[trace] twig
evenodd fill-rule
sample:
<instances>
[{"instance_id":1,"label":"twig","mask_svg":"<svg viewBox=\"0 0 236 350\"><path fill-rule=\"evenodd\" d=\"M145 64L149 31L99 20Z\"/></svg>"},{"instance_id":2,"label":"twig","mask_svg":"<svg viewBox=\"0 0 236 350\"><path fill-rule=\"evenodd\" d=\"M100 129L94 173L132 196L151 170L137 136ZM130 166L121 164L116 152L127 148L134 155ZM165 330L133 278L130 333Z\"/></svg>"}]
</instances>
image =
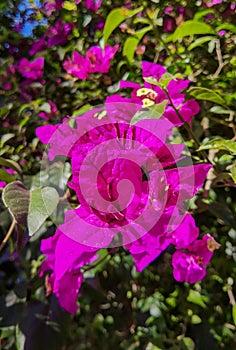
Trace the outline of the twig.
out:
<instances>
[{"instance_id":1,"label":"twig","mask_svg":"<svg viewBox=\"0 0 236 350\"><path fill-rule=\"evenodd\" d=\"M0 251L1 251L9 239L13 231L16 224L17 223L15 219L13 219L12 223L7 233L0 246Z\"/></svg>"},{"instance_id":2,"label":"twig","mask_svg":"<svg viewBox=\"0 0 236 350\"><path fill-rule=\"evenodd\" d=\"M83 272L86 272L96 267L102 263L102 262L106 260L107 257L111 255L111 253L116 249L115 248L111 249L110 251L108 251L106 255L94 264L89 266L88 267L83 269Z\"/></svg>"},{"instance_id":3,"label":"twig","mask_svg":"<svg viewBox=\"0 0 236 350\"><path fill-rule=\"evenodd\" d=\"M223 60L221 51L220 40L218 39L213 40L215 41L216 47L216 51L218 63L219 64L217 69L215 73L212 75L212 79L213 79L217 78L220 73L222 69L226 64Z\"/></svg>"},{"instance_id":4,"label":"twig","mask_svg":"<svg viewBox=\"0 0 236 350\"><path fill-rule=\"evenodd\" d=\"M187 122L184 120L179 111L175 106L167 89L163 90L165 91L169 100L171 107L174 109L180 120L183 124L184 127L188 133L190 137L194 140L195 144L197 147L198 149L200 146L200 144ZM211 163L211 162L208 157L206 153L207 152L201 151L200 154L202 154L203 159L208 162Z\"/></svg>"},{"instance_id":5,"label":"twig","mask_svg":"<svg viewBox=\"0 0 236 350\"><path fill-rule=\"evenodd\" d=\"M231 288L230 287L227 291L229 298L230 303L232 306L236 305L236 303L234 295Z\"/></svg>"}]
</instances>

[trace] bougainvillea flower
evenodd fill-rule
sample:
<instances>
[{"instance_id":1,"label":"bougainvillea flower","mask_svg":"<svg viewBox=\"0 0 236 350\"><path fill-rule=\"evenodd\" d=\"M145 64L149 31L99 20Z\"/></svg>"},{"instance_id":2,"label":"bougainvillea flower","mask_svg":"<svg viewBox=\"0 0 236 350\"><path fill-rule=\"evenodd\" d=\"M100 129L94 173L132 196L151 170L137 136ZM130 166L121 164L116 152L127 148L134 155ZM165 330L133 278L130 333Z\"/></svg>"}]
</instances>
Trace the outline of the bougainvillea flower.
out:
<instances>
[{"instance_id":1,"label":"bougainvillea flower","mask_svg":"<svg viewBox=\"0 0 236 350\"><path fill-rule=\"evenodd\" d=\"M61 45L67 42L68 38L68 36L72 31L72 30L74 27L74 23L63 23L61 19L55 23L54 27L50 27L47 34L48 38L47 42L47 46L48 48L54 46Z\"/></svg>"},{"instance_id":2,"label":"bougainvillea flower","mask_svg":"<svg viewBox=\"0 0 236 350\"><path fill-rule=\"evenodd\" d=\"M72 55L72 61L69 57L66 61L63 62L63 67L67 72L73 76L82 80L88 79L89 71L90 64L88 60L77 52L73 50Z\"/></svg>"},{"instance_id":3,"label":"bougainvillea flower","mask_svg":"<svg viewBox=\"0 0 236 350\"><path fill-rule=\"evenodd\" d=\"M43 57L39 57L33 61L28 61L28 59L24 58L21 59L16 67L16 68L21 74L23 76L26 78L33 80L37 80L41 78L43 75L44 59Z\"/></svg>"},{"instance_id":4,"label":"bougainvillea flower","mask_svg":"<svg viewBox=\"0 0 236 350\"><path fill-rule=\"evenodd\" d=\"M97 46L92 47L86 52L86 56L84 57L77 52L73 50L72 57L72 61L69 57L63 64L63 66L66 71L73 76L83 80L87 78L90 73L107 73L110 68L110 63L118 49L118 44L113 47L106 45L104 50Z\"/></svg>"},{"instance_id":5,"label":"bougainvillea flower","mask_svg":"<svg viewBox=\"0 0 236 350\"><path fill-rule=\"evenodd\" d=\"M102 1L103 0L85 0L85 7L89 10L93 12L95 12L101 7Z\"/></svg>"},{"instance_id":6,"label":"bougainvillea flower","mask_svg":"<svg viewBox=\"0 0 236 350\"><path fill-rule=\"evenodd\" d=\"M49 295L52 291L57 296L60 304L65 310L72 314L76 312L78 308L76 303L79 290L83 280L83 276L81 272L81 267L94 261L98 257L93 248L82 245L72 240L68 237L57 230L54 236L41 241L41 251L46 257L41 266L40 276L43 276L45 272L50 271L52 272L46 279L47 294Z\"/></svg>"},{"instance_id":7,"label":"bougainvillea flower","mask_svg":"<svg viewBox=\"0 0 236 350\"><path fill-rule=\"evenodd\" d=\"M88 111L84 115L70 119L64 119L61 124L41 126L36 132L41 141L48 144L48 156L51 161L61 155L70 162L72 171L68 186L74 191L78 201L78 207L66 211L64 221L59 227L60 233L83 246L91 247L93 253L102 248L124 246L133 257L137 270L141 271L154 260L171 244L175 247L176 253L173 263L177 279L184 274L188 265L189 257L193 257L198 263L197 267L201 269L201 273L196 274L195 269L187 270L183 279L194 282L204 277L202 271L209 262L212 253L209 249L210 240L198 240L199 232L191 215L187 213L187 201L192 198L203 185L211 165L205 163L194 165L184 151L184 145L173 142L177 136L170 119L178 118L168 103L163 116L153 120L153 111L143 106L143 97L151 99L154 104L166 100L169 94L173 103L178 106L186 120L190 120L192 111L182 92L188 85L189 81L172 79L169 83L167 92L156 85L148 84L144 88L133 82L121 82L122 87L132 89L131 98L114 95L107 98L105 106ZM143 76L159 80L166 71L162 66L145 63L143 67ZM62 264L63 275L66 280L70 268L58 259L58 264ZM140 112L145 111L145 119L138 120L133 125L132 120ZM50 282L59 297L60 286L56 288L54 272ZM186 255L187 265L182 264L180 257ZM204 267L200 267L198 257L204 258ZM80 282L76 281L74 290L77 290ZM97 69L94 61L93 69ZM73 299L77 293L73 292ZM51 270L55 271L55 265Z\"/></svg>"},{"instance_id":8,"label":"bougainvillea flower","mask_svg":"<svg viewBox=\"0 0 236 350\"><path fill-rule=\"evenodd\" d=\"M164 116L171 121L174 125L178 126L183 124L183 122L178 115L172 105L173 104L176 109L178 109L180 115L185 122L190 122L193 116L199 112L200 108L198 103L193 99L185 101L185 97L182 91L187 88L190 82L189 80L177 79L173 79L169 83L165 91L159 86L150 83L145 80L143 86L135 83L124 81L120 81L120 88L130 88L132 89L130 101L137 104L141 104L144 108L145 107L160 103L166 100L167 104L165 110ZM158 82L166 72L167 72L165 68L160 65L148 62L142 62L142 73L143 78L150 78L154 79ZM113 100L115 103L115 100L115 96L113 96Z\"/></svg>"},{"instance_id":9,"label":"bougainvillea flower","mask_svg":"<svg viewBox=\"0 0 236 350\"><path fill-rule=\"evenodd\" d=\"M75 240L79 239L81 243L99 248L109 245L119 232L122 237L123 242L135 258L136 266L140 270L146 266L143 262L139 263L137 254L145 255L148 263L156 258L169 244L174 244L178 249L187 246L192 242L192 237L197 238L198 231L192 218L186 215L183 204L187 200L193 197L198 190L203 184L207 173L211 166L207 164L194 165L186 163L185 167L176 167L177 162L182 158L181 153L183 149L182 145L169 145L167 140L171 133L172 124L166 119L140 121L132 127L129 123L137 106L120 103L106 103L106 110L89 111L84 115L73 119L76 124L75 128L70 127L66 118L61 125L45 126L37 129L37 134L43 142L49 143L48 155L51 160L58 155L66 156L71 159L72 171L72 177L69 185L75 192L80 204L79 208L67 211L64 224L60 225L60 230ZM150 241L155 243L153 252L149 250ZM127 194L124 198L119 196L119 192ZM99 113L105 113L105 117L99 118ZM80 235L76 230L80 226ZM50 134L52 139L47 140ZM127 185L127 181L133 186Z\"/></svg>"},{"instance_id":10,"label":"bougainvillea flower","mask_svg":"<svg viewBox=\"0 0 236 350\"><path fill-rule=\"evenodd\" d=\"M72 31L74 27L74 23L63 23L61 19L60 19L55 23L54 27L49 27L47 31L42 36L39 40L33 43L29 52L31 56L32 55L36 54L34 53L40 52L46 49L54 46L61 45L65 44L68 40L68 37Z\"/></svg>"},{"instance_id":11,"label":"bougainvillea flower","mask_svg":"<svg viewBox=\"0 0 236 350\"><path fill-rule=\"evenodd\" d=\"M213 254L214 250L219 248L219 245L214 239L211 235L207 234L200 240L196 240L193 244L189 245L186 250L178 250L174 253L172 258L173 272L175 279L180 282L195 283L201 280L205 277L206 273L206 267L209 263Z\"/></svg>"}]
</instances>

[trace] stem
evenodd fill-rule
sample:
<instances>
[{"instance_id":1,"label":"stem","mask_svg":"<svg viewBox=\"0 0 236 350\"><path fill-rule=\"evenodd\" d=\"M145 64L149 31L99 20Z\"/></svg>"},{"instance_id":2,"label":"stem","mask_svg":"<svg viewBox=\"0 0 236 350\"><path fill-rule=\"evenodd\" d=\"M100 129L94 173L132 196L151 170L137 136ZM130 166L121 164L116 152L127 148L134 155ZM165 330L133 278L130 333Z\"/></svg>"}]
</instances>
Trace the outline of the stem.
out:
<instances>
[{"instance_id":1,"label":"stem","mask_svg":"<svg viewBox=\"0 0 236 350\"><path fill-rule=\"evenodd\" d=\"M194 140L195 144L197 147L198 148L200 147L200 143L199 142L195 136L188 123L184 120L179 111L175 106L167 89L164 89L165 93L166 93L169 100L171 106L174 110L178 116L181 122L182 122L185 129L191 138ZM203 159L208 162L211 163L211 162L208 157L205 151L201 151L200 154L202 154Z\"/></svg>"},{"instance_id":2,"label":"stem","mask_svg":"<svg viewBox=\"0 0 236 350\"><path fill-rule=\"evenodd\" d=\"M7 233L0 246L0 252L3 249L10 237L13 231L16 224L17 223L15 219L13 219L12 223Z\"/></svg>"},{"instance_id":3,"label":"stem","mask_svg":"<svg viewBox=\"0 0 236 350\"><path fill-rule=\"evenodd\" d=\"M104 261L105 261L106 258L111 255L111 253L116 249L114 248L113 248L109 251L108 251L106 255L94 264L87 267L88 268L83 269L83 272L86 272L96 267Z\"/></svg>"}]
</instances>

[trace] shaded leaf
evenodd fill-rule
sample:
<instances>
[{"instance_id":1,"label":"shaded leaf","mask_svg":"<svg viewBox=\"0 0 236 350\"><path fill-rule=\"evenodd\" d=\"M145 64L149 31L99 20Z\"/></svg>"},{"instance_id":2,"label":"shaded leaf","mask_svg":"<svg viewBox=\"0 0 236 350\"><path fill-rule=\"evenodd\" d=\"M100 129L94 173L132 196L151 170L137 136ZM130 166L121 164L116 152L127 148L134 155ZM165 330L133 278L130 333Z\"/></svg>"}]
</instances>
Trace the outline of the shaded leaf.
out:
<instances>
[{"instance_id":1,"label":"shaded leaf","mask_svg":"<svg viewBox=\"0 0 236 350\"><path fill-rule=\"evenodd\" d=\"M29 211L27 219L29 234L31 236L37 231L48 217L53 213L56 208L59 201L59 196L57 192L54 188L50 187L45 187L43 188L36 189L30 192L30 198Z\"/></svg>"},{"instance_id":2,"label":"shaded leaf","mask_svg":"<svg viewBox=\"0 0 236 350\"><path fill-rule=\"evenodd\" d=\"M30 193L20 181L14 181L6 186L3 190L2 198L5 205L9 210L12 215L15 219L18 224L25 226L27 225L27 218L29 207L29 205Z\"/></svg>"},{"instance_id":3,"label":"shaded leaf","mask_svg":"<svg viewBox=\"0 0 236 350\"><path fill-rule=\"evenodd\" d=\"M226 204L217 202L213 202L215 203L210 203L208 206L209 211L217 217L218 219L222 220L224 224L235 228L236 226L235 218L232 212L227 206Z\"/></svg>"},{"instance_id":4,"label":"shaded leaf","mask_svg":"<svg viewBox=\"0 0 236 350\"><path fill-rule=\"evenodd\" d=\"M22 170L20 166L15 161L8 159L6 159L2 157L0 157L0 165L11 168L12 169L19 173L21 176L22 174Z\"/></svg>"},{"instance_id":5,"label":"shaded leaf","mask_svg":"<svg viewBox=\"0 0 236 350\"><path fill-rule=\"evenodd\" d=\"M8 173L6 173L8 172L2 169L0 169L0 181L3 181L9 183L15 180L14 176Z\"/></svg>"},{"instance_id":6,"label":"shaded leaf","mask_svg":"<svg viewBox=\"0 0 236 350\"><path fill-rule=\"evenodd\" d=\"M230 173L232 178L235 183L236 183L236 162L234 162L230 169Z\"/></svg>"},{"instance_id":7,"label":"shaded leaf","mask_svg":"<svg viewBox=\"0 0 236 350\"><path fill-rule=\"evenodd\" d=\"M2 199L4 203L9 210L16 221L19 225L28 226L29 234L31 236L37 231L44 222L53 212L56 208L59 200L59 196L57 192L54 188L50 187L38 188L31 191L27 190L23 184L19 181L14 181L6 186L3 191Z\"/></svg>"}]
</instances>

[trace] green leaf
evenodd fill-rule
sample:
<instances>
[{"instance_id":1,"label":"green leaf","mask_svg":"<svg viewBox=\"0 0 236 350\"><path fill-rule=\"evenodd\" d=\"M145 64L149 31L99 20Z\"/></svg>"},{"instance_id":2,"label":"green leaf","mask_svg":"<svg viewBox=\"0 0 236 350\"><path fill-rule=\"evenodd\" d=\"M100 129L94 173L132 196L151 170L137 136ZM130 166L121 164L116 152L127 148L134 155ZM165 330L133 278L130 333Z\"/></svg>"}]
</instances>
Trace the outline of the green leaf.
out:
<instances>
[{"instance_id":1,"label":"green leaf","mask_svg":"<svg viewBox=\"0 0 236 350\"><path fill-rule=\"evenodd\" d=\"M210 112L212 112L216 114L228 114L226 115L233 113L233 111L232 110L228 110L223 108L220 106L213 106L210 110Z\"/></svg>"},{"instance_id":2,"label":"green leaf","mask_svg":"<svg viewBox=\"0 0 236 350\"><path fill-rule=\"evenodd\" d=\"M144 77L143 79L147 82L152 85L159 86L160 85L159 80L156 79L150 76L151 77Z\"/></svg>"},{"instance_id":3,"label":"green leaf","mask_svg":"<svg viewBox=\"0 0 236 350\"><path fill-rule=\"evenodd\" d=\"M206 36L198 38L195 41L188 46L188 51L190 51L199 46L200 46L205 43L212 40L214 38L211 36Z\"/></svg>"},{"instance_id":4,"label":"green leaf","mask_svg":"<svg viewBox=\"0 0 236 350\"><path fill-rule=\"evenodd\" d=\"M194 324L198 324L202 323L202 321L200 317L198 315L194 314L193 314L191 318L191 323Z\"/></svg>"},{"instance_id":5,"label":"green leaf","mask_svg":"<svg viewBox=\"0 0 236 350\"><path fill-rule=\"evenodd\" d=\"M225 102L221 96L217 93L216 92L206 88L200 87L193 87L188 90L188 91L190 95L199 100L204 100L212 102L225 106L226 103Z\"/></svg>"},{"instance_id":6,"label":"green leaf","mask_svg":"<svg viewBox=\"0 0 236 350\"><path fill-rule=\"evenodd\" d=\"M0 165L7 167L8 167L14 170L20 174L21 177L22 174L22 170L20 166L15 161L8 159L6 159L2 157L0 157Z\"/></svg>"},{"instance_id":7,"label":"green leaf","mask_svg":"<svg viewBox=\"0 0 236 350\"><path fill-rule=\"evenodd\" d=\"M195 350L195 344L193 340L191 339L193 338L188 337L184 337L182 340L184 347L184 349L189 350Z\"/></svg>"},{"instance_id":8,"label":"green leaf","mask_svg":"<svg viewBox=\"0 0 236 350\"><path fill-rule=\"evenodd\" d=\"M50 113L51 111L51 107L49 103L45 102L40 106L40 111L47 112L45 113Z\"/></svg>"},{"instance_id":9,"label":"green leaf","mask_svg":"<svg viewBox=\"0 0 236 350\"><path fill-rule=\"evenodd\" d=\"M129 37L127 38L124 44L123 51L123 56L127 57L127 59L130 64L133 62L135 50L138 44L142 38L145 34L146 33L152 29L152 26L148 26L144 28L135 32L134 35L135 36Z\"/></svg>"},{"instance_id":10,"label":"green leaf","mask_svg":"<svg viewBox=\"0 0 236 350\"><path fill-rule=\"evenodd\" d=\"M15 180L14 176L8 173L6 173L8 172L2 169L0 169L0 180L5 182L9 183Z\"/></svg>"},{"instance_id":11,"label":"green leaf","mask_svg":"<svg viewBox=\"0 0 236 350\"><path fill-rule=\"evenodd\" d=\"M208 205L208 209L218 220L220 219L224 224L233 228L236 228L235 218L234 215L230 209L225 203L219 202L214 202L209 204Z\"/></svg>"},{"instance_id":12,"label":"green leaf","mask_svg":"<svg viewBox=\"0 0 236 350\"><path fill-rule=\"evenodd\" d=\"M20 181L14 181L9 184L3 189L2 198L5 205L9 210L11 214L18 224L25 226L27 225L27 218L29 207L29 205L30 193Z\"/></svg>"},{"instance_id":13,"label":"green leaf","mask_svg":"<svg viewBox=\"0 0 236 350\"><path fill-rule=\"evenodd\" d=\"M77 9L77 8L76 4L69 1L64 1L63 6L63 8L69 11L72 11Z\"/></svg>"},{"instance_id":14,"label":"green leaf","mask_svg":"<svg viewBox=\"0 0 236 350\"><path fill-rule=\"evenodd\" d=\"M189 294L187 298L187 301L193 303L202 307L202 308L206 308L206 303L205 305L206 297L202 295L197 291L190 289Z\"/></svg>"},{"instance_id":15,"label":"green leaf","mask_svg":"<svg viewBox=\"0 0 236 350\"><path fill-rule=\"evenodd\" d=\"M135 124L139 121L147 119L158 119L163 115L167 102L165 99L164 101L158 104L156 104L148 108L148 110L143 110L137 111L131 120L130 125L134 125Z\"/></svg>"},{"instance_id":16,"label":"green leaf","mask_svg":"<svg viewBox=\"0 0 236 350\"><path fill-rule=\"evenodd\" d=\"M24 185L19 181L14 181L6 186L3 191L2 198L5 205L8 209L19 225L28 226L29 234L31 236L39 229L44 222L53 212L56 208L59 200L59 196L57 192L54 188L50 187L38 188L34 190L30 191L26 189Z\"/></svg>"},{"instance_id":17,"label":"green leaf","mask_svg":"<svg viewBox=\"0 0 236 350\"><path fill-rule=\"evenodd\" d=\"M236 142L230 140L226 140L222 138L215 138L205 144L203 144L199 147L198 151L212 149L216 149L229 151L231 154L236 155Z\"/></svg>"},{"instance_id":18,"label":"green leaf","mask_svg":"<svg viewBox=\"0 0 236 350\"><path fill-rule=\"evenodd\" d=\"M93 108L92 107L90 104L86 104L84 105L80 108L79 109L74 111L72 115L72 117L76 117L82 115Z\"/></svg>"},{"instance_id":19,"label":"green leaf","mask_svg":"<svg viewBox=\"0 0 236 350\"><path fill-rule=\"evenodd\" d=\"M236 183L236 162L234 162L230 169L230 173L232 178L235 183Z\"/></svg>"},{"instance_id":20,"label":"green leaf","mask_svg":"<svg viewBox=\"0 0 236 350\"><path fill-rule=\"evenodd\" d=\"M174 33L168 36L165 40L167 43L172 41L174 42L184 37L192 35L207 34L213 34L215 33L211 26L203 22L198 21L194 20L189 20L184 22L178 27L177 28Z\"/></svg>"},{"instance_id":21,"label":"green leaf","mask_svg":"<svg viewBox=\"0 0 236 350\"><path fill-rule=\"evenodd\" d=\"M236 33L236 26L232 24L228 23L225 23L221 25L216 28L216 30L217 32L221 30L228 30L234 33L235 35Z\"/></svg>"},{"instance_id":22,"label":"green leaf","mask_svg":"<svg viewBox=\"0 0 236 350\"><path fill-rule=\"evenodd\" d=\"M46 187L40 188L34 190L30 192L30 197L29 212L27 217L27 221L29 233L31 237L37 231L48 217L53 213L56 208L59 201L59 196L57 192L54 188L50 187Z\"/></svg>"},{"instance_id":23,"label":"green leaf","mask_svg":"<svg viewBox=\"0 0 236 350\"><path fill-rule=\"evenodd\" d=\"M130 10L124 7L123 7L112 10L108 15L105 24L103 32L104 40L104 45L106 44L108 39L113 31L125 20L128 18L133 16L139 12L142 11L143 7L140 7L134 10Z\"/></svg>"},{"instance_id":24,"label":"green leaf","mask_svg":"<svg viewBox=\"0 0 236 350\"><path fill-rule=\"evenodd\" d=\"M207 9L200 11L195 14L194 16L194 20L198 20L197 21L203 17L210 13L214 13L214 10L212 9Z\"/></svg>"},{"instance_id":25,"label":"green leaf","mask_svg":"<svg viewBox=\"0 0 236 350\"><path fill-rule=\"evenodd\" d=\"M167 71L166 74L165 72L159 80L158 80L150 76L151 77L144 77L144 80L150 84L153 85L158 86L162 88L166 88L171 80L175 80L175 77L169 73Z\"/></svg>"},{"instance_id":26,"label":"green leaf","mask_svg":"<svg viewBox=\"0 0 236 350\"><path fill-rule=\"evenodd\" d=\"M145 350L160 350L162 349L158 347L150 342L149 342L146 347Z\"/></svg>"},{"instance_id":27,"label":"green leaf","mask_svg":"<svg viewBox=\"0 0 236 350\"><path fill-rule=\"evenodd\" d=\"M233 305L232 308L232 315L235 327L236 325L236 305Z\"/></svg>"}]
</instances>

